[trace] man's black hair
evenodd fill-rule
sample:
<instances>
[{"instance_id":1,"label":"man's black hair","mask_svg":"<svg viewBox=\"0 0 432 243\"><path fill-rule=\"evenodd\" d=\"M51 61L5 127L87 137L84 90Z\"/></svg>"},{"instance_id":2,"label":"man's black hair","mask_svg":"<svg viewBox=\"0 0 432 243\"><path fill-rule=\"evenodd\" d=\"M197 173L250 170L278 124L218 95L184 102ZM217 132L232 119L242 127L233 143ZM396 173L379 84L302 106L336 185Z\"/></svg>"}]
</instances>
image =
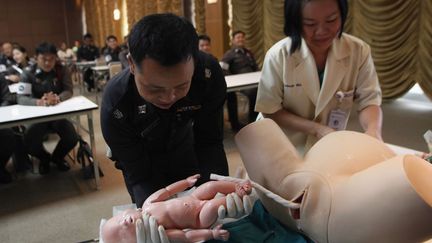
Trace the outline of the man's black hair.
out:
<instances>
[{"instance_id":1,"label":"man's black hair","mask_svg":"<svg viewBox=\"0 0 432 243\"><path fill-rule=\"evenodd\" d=\"M117 37L113 35L110 35L106 37L106 41L108 41L112 39L116 40L117 42Z\"/></svg>"},{"instance_id":2,"label":"man's black hair","mask_svg":"<svg viewBox=\"0 0 432 243\"><path fill-rule=\"evenodd\" d=\"M52 54L57 55L57 50L56 46L50 43L44 42L37 46L35 51L36 53L36 55L43 54Z\"/></svg>"},{"instance_id":3,"label":"man's black hair","mask_svg":"<svg viewBox=\"0 0 432 243\"><path fill-rule=\"evenodd\" d=\"M139 66L144 58L151 58L158 62L160 65L167 66L174 65L193 57L195 61L198 53L198 38L195 29L192 24L185 19L172 14L167 13L165 14L154 14L145 16L134 25L129 35L128 42L130 55L135 63Z\"/></svg>"},{"instance_id":4,"label":"man's black hair","mask_svg":"<svg viewBox=\"0 0 432 243\"><path fill-rule=\"evenodd\" d=\"M241 34L245 36L246 35L245 32L244 32L240 30L236 30L238 31L234 31L232 34L232 38L234 38L237 34Z\"/></svg>"},{"instance_id":5,"label":"man's black hair","mask_svg":"<svg viewBox=\"0 0 432 243\"><path fill-rule=\"evenodd\" d=\"M284 34L290 37L292 42L290 50L290 54L294 53L295 51L300 49L301 45L302 32L303 26L302 20L303 18L302 13L304 5L308 2L313 0L285 0L284 12L285 16L284 30ZM337 1L340 12L341 18L341 27L339 37L340 38L342 34L348 11L348 4L347 0L334 0Z\"/></svg>"},{"instance_id":6,"label":"man's black hair","mask_svg":"<svg viewBox=\"0 0 432 243\"><path fill-rule=\"evenodd\" d=\"M198 40L205 40L209 42L210 44L211 42L211 38L207 35L203 34L198 36Z\"/></svg>"},{"instance_id":7,"label":"man's black hair","mask_svg":"<svg viewBox=\"0 0 432 243\"><path fill-rule=\"evenodd\" d=\"M83 39L87 39L88 38L93 39L93 38L92 34L88 33L86 33L83 37Z\"/></svg>"}]
</instances>

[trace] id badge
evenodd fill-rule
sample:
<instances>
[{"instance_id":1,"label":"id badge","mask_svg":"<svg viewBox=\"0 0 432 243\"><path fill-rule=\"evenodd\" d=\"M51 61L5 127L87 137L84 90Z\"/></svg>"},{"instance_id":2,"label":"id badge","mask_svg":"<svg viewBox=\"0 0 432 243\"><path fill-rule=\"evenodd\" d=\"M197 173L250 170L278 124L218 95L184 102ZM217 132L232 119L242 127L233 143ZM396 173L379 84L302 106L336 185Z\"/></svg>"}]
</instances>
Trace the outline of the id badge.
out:
<instances>
[{"instance_id":1,"label":"id badge","mask_svg":"<svg viewBox=\"0 0 432 243\"><path fill-rule=\"evenodd\" d=\"M330 112L328 123L328 126L338 131L343 130L344 130L347 122L347 119L348 117L346 112L340 109L335 109Z\"/></svg>"}]
</instances>

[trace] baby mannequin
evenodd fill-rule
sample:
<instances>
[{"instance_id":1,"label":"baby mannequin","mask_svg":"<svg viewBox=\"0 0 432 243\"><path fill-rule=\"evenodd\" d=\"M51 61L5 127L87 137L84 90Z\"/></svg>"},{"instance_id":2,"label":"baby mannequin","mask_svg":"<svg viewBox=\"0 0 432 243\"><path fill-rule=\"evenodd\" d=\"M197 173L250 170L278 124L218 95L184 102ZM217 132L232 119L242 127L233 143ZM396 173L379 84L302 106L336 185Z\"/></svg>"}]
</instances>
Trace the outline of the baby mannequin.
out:
<instances>
[{"instance_id":1,"label":"baby mannequin","mask_svg":"<svg viewBox=\"0 0 432 243\"><path fill-rule=\"evenodd\" d=\"M289 228L302 232L316 242L420 242L432 238L432 165L419 157L410 155L398 156L383 143L367 135L355 132L343 131L331 133L316 143L302 159L294 147L275 122L266 118L244 127L236 136L236 143L247 171L251 179L284 198L301 204L299 209L290 209L277 203L258 191L260 199L269 212Z\"/></svg>"},{"instance_id":2,"label":"baby mannequin","mask_svg":"<svg viewBox=\"0 0 432 243\"><path fill-rule=\"evenodd\" d=\"M133 243L137 242L137 236L143 233L139 229L137 233L136 228L142 229L142 216L147 217L151 216L158 224L166 229L166 234L170 242L195 242L204 240L217 239L226 241L229 236L229 232L222 229L220 225L213 229L209 229L216 221L218 217L218 210L221 205L226 208L226 196L214 198L217 193L228 194L234 192L241 198L246 195L250 194L252 187L250 182L237 183L226 181L211 181L203 184L195 189L190 195L169 199L175 194L193 186L199 177L199 175L195 175L174 183L152 194L143 204L142 209L134 210L127 210L123 213L108 220L102 228L102 236L104 243L117 242L124 242ZM182 229L191 229L186 232Z\"/></svg>"}]
</instances>

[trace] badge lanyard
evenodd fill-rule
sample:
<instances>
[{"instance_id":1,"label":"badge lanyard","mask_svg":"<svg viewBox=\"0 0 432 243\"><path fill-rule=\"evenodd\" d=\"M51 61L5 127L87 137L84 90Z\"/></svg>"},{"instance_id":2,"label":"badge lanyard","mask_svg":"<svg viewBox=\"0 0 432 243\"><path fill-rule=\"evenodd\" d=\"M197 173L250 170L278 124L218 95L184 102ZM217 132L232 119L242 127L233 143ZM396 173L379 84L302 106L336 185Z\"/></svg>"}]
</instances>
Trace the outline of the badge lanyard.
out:
<instances>
[{"instance_id":1,"label":"badge lanyard","mask_svg":"<svg viewBox=\"0 0 432 243\"><path fill-rule=\"evenodd\" d=\"M346 98L345 95L342 91L338 91L337 93L336 91L335 97L337 100L337 105L336 109L331 110L328 121L328 126L338 131L343 130L347 127L346 126L348 118L348 113L344 110L341 107L343 99Z\"/></svg>"}]
</instances>

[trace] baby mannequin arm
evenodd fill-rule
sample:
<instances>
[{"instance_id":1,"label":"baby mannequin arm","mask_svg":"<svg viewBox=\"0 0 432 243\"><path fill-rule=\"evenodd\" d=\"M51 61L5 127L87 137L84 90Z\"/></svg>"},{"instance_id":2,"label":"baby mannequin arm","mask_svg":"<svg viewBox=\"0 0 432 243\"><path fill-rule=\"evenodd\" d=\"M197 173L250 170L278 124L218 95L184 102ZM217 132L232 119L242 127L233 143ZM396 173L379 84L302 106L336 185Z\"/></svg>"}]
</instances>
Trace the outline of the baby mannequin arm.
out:
<instances>
[{"instance_id":1,"label":"baby mannequin arm","mask_svg":"<svg viewBox=\"0 0 432 243\"><path fill-rule=\"evenodd\" d=\"M164 188L157 191L147 198L144 203L143 206L148 205L155 202L165 201L166 200L170 197L179 192L181 192L194 185L200 176L201 175L197 174L193 176L191 176L183 180L178 181Z\"/></svg>"},{"instance_id":2,"label":"baby mannequin arm","mask_svg":"<svg viewBox=\"0 0 432 243\"><path fill-rule=\"evenodd\" d=\"M221 229L222 225L219 225L213 229L194 229L185 231L177 229L172 229L166 230L167 235L171 242L182 242L191 243L205 241L213 239L227 241L229 237L229 233L227 230Z\"/></svg>"}]
</instances>

